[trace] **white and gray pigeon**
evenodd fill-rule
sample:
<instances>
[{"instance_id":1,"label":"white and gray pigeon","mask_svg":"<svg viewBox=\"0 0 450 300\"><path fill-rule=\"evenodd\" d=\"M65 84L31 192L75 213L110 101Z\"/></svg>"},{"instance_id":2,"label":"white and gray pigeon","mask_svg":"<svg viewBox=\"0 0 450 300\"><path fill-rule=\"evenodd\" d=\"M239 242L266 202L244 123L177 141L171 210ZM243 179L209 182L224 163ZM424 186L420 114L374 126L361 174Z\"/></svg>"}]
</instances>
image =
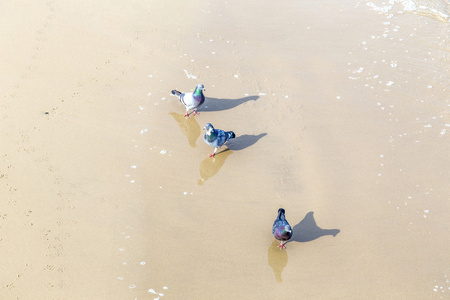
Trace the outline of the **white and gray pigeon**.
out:
<instances>
[{"instance_id":1,"label":"white and gray pigeon","mask_svg":"<svg viewBox=\"0 0 450 300\"><path fill-rule=\"evenodd\" d=\"M285 211L283 208L279 208L277 217L273 224L272 231L274 237L279 241L280 241L280 246L279 244L280 250L287 247L283 244L287 241L292 237L293 231L290 225L286 219L285 216Z\"/></svg>"},{"instance_id":2,"label":"white and gray pigeon","mask_svg":"<svg viewBox=\"0 0 450 300\"><path fill-rule=\"evenodd\" d=\"M214 157L216 153L216 151L230 139L235 138L235 133L232 131L226 131L218 129L214 129L213 125L209 123L207 123L204 128L207 131L204 135L204 141L209 145L215 148L213 153L209 155L211 156L209 157Z\"/></svg>"},{"instance_id":3,"label":"white and gray pigeon","mask_svg":"<svg viewBox=\"0 0 450 300\"><path fill-rule=\"evenodd\" d=\"M171 91L172 95L176 96L179 100L186 108L186 112L185 117L189 117L190 113L188 111L193 110L194 115L198 115L196 109L202 105L204 103L205 99L203 92L205 89L203 85L204 84L198 84L194 91L195 92L184 93L174 90Z\"/></svg>"}]
</instances>

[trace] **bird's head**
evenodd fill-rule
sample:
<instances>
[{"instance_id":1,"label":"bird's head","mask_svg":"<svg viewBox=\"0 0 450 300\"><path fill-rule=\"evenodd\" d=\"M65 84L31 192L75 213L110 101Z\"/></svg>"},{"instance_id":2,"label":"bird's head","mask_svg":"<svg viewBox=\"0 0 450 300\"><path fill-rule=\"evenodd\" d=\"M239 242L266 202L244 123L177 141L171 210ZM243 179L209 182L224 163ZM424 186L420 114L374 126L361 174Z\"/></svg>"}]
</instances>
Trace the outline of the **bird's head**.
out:
<instances>
[{"instance_id":1,"label":"bird's head","mask_svg":"<svg viewBox=\"0 0 450 300\"><path fill-rule=\"evenodd\" d=\"M208 123L204 126L204 127L203 129L207 131L207 134L210 134L213 130L214 132L214 128L212 124Z\"/></svg>"},{"instance_id":2,"label":"bird's head","mask_svg":"<svg viewBox=\"0 0 450 300\"><path fill-rule=\"evenodd\" d=\"M204 91L205 89L204 85L202 84L198 84L197 87L197 89Z\"/></svg>"},{"instance_id":3,"label":"bird's head","mask_svg":"<svg viewBox=\"0 0 450 300\"><path fill-rule=\"evenodd\" d=\"M292 229L290 225L285 225L284 228L285 231L289 233L292 233Z\"/></svg>"},{"instance_id":4,"label":"bird's head","mask_svg":"<svg viewBox=\"0 0 450 300\"><path fill-rule=\"evenodd\" d=\"M293 233L292 229L290 225L285 225L284 228L282 235L283 236L288 240L292 237Z\"/></svg>"}]
</instances>

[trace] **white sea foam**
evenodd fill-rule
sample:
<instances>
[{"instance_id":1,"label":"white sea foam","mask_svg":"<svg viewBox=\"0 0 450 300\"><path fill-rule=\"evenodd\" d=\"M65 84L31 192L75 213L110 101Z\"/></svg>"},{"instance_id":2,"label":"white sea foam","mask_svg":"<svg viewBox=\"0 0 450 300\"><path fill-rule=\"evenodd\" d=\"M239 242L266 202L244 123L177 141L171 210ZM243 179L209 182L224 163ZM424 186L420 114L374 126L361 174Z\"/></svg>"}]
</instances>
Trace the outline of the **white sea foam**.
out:
<instances>
[{"instance_id":1,"label":"white sea foam","mask_svg":"<svg viewBox=\"0 0 450 300\"><path fill-rule=\"evenodd\" d=\"M190 73L186 70L184 70L185 73L188 78L197 79L197 77L191 74L188 74Z\"/></svg>"},{"instance_id":2,"label":"white sea foam","mask_svg":"<svg viewBox=\"0 0 450 300\"><path fill-rule=\"evenodd\" d=\"M392 5L390 6L379 6L372 2L369 2L365 4L370 7L374 10L374 11L382 13L386 13L390 11L392 9Z\"/></svg>"},{"instance_id":3,"label":"white sea foam","mask_svg":"<svg viewBox=\"0 0 450 300\"><path fill-rule=\"evenodd\" d=\"M404 11L411 12L432 17L441 21L446 22L450 22L450 16L448 10L448 4L443 0L436 0L432 1L428 0L389 0L389 2L381 2L380 4L378 0L374 2L367 2L366 5L370 7L372 10L381 14L384 13L386 14L389 13L388 18L390 18L393 16L391 12L395 7L400 6L402 10L398 10L397 13L403 13ZM393 30L398 32L398 28Z\"/></svg>"}]
</instances>

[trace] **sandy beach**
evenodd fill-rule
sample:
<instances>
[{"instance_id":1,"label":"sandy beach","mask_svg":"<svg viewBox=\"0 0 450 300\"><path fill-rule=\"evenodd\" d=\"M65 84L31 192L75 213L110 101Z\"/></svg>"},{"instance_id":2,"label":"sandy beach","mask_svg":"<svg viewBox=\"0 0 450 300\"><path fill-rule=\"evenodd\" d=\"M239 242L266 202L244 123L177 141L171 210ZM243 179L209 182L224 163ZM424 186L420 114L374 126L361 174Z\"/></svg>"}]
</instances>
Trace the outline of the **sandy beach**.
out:
<instances>
[{"instance_id":1,"label":"sandy beach","mask_svg":"<svg viewBox=\"0 0 450 300\"><path fill-rule=\"evenodd\" d=\"M19 1L5 1L0 12L1 52L0 235L0 299L450 299L450 115L449 4L444 0L422 1L215 1L33 1ZM169 93L174 89L189 93L201 82L205 87L206 100L198 115L185 118L183 105ZM207 122L222 130L233 130L237 135L213 159L207 156L214 150L204 143L202 129ZM284 250L279 250L272 235L272 225L279 207L283 207L295 233Z\"/></svg>"}]
</instances>

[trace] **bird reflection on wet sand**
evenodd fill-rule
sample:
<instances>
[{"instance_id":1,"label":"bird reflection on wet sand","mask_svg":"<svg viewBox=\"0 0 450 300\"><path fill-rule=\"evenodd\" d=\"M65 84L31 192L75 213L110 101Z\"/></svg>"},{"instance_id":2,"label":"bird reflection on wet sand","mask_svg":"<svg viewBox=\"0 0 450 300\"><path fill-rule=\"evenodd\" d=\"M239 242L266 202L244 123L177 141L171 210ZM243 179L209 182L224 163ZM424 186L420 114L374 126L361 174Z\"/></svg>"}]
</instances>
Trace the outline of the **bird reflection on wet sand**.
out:
<instances>
[{"instance_id":1,"label":"bird reflection on wet sand","mask_svg":"<svg viewBox=\"0 0 450 300\"><path fill-rule=\"evenodd\" d=\"M282 280L281 274L286 265L287 265L288 259L287 251L280 251L279 246L278 248L279 244L276 240L270 246L268 249L268 262L274 273L277 282L281 284Z\"/></svg>"},{"instance_id":2,"label":"bird reflection on wet sand","mask_svg":"<svg viewBox=\"0 0 450 300\"><path fill-rule=\"evenodd\" d=\"M201 185L207 180L212 177L219 172L219 171L224 164L227 157L233 153L230 149L226 149L216 154L218 155L213 158L207 157L201 162L200 167L200 179L198 180L198 184Z\"/></svg>"},{"instance_id":3,"label":"bird reflection on wet sand","mask_svg":"<svg viewBox=\"0 0 450 300\"><path fill-rule=\"evenodd\" d=\"M201 128L195 118L185 118L184 115L171 112L170 114L175 120L178 124L182 132L186 137L188 140L189 145L193 148L197 147L196 142L196 141L201 134Z\"/></svg>"}]
</instances>

